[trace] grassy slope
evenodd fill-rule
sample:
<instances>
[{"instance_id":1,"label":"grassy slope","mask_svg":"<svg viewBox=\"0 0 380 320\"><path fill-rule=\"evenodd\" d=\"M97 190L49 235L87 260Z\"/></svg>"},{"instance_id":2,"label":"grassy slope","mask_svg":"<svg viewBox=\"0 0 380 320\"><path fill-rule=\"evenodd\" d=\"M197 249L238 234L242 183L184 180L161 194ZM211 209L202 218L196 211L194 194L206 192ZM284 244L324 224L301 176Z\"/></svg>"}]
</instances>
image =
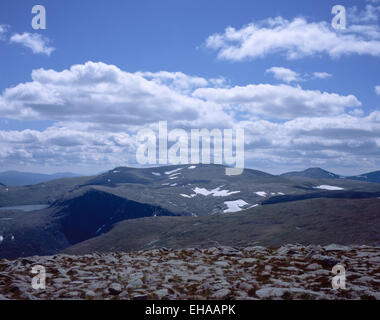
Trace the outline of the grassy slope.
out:
<instances>
[{"instance_id":1,"label":"grassy slope","mask_svg":"<svg viewBox=\"0 0 380 320\"><path fill-rule=\"evenodd\" d=\"M0 232L6 239L0 245L0 258L15 258L23 256L36 255L42 255L53 254L67 247L69 243L65 237L59 229L59 222L49 214L51 210L47 210L34 211L33 213L17 211L11 211L3 212L0 216ZM14 236L13 242L8 238L12 235Z\"/></svg>"},{"instance_id":2,"label":"grassy slope","mask_svg":"<svg viewBox=\"0 0 380 320\"><path fill-rule=\"evenodd\" d=\"M110 232L68 248L65 252L74 254L98 251L124 251L146 249L163 246L176 248L187 247L203 247L219 245L244 246L254 245L277 246L288 243L315 244L327 244L331 243L348 244L380 244L380 235L378 231L380 226L380 199L353 200L339 199L313 199L288 203L263 206L235 214L219 215L204 217L158 217L124 221L117 224Z\"/></svg>"},{"instance_id":3,"label":"grassy slope","mask_svg":"<svg viewBox=\"0 0 380 320\"><path fill-rule=\"evenodd\" d=\"M49 204L64 196L66 192L70 191L77 186L83 184L88 181L89 177L78 177L74 178L67 178L55 180L35 185L16 187L0 187L0 207L3 207L19 205L44 204Z\"/></svg>"}]
</instances>

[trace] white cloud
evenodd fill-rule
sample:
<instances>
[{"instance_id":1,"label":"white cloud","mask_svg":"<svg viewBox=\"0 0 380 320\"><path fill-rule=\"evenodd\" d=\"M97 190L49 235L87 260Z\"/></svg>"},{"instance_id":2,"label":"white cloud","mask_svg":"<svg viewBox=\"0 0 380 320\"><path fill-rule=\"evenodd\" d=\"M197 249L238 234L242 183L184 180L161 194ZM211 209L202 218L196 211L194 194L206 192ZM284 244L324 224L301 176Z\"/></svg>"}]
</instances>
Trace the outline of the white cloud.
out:
<instances>
[{"instance_id":1,"label":"white cloud","mask_svg":"<svg viewBox=\"0 0 380 320\"><path fill-rule=\"evenodd\" d=\"M154 124L161 120L169 121L175 126L193 126L200 127L212 125L219 127L222 122L226 126L231 125L235 112L241 112L255 116L263 115L270 118L287 119L303 116L337 115L345 112L345 108L358 107L362 105L354 95L343 96L338 94L304 89L287 85L254 84L241 87L220 87L215 81L178 73L161 72L157 73L131 73L121 70L115 66L102 63L88 62L82 65L75 65L68 69L61 71L40 69L32 71L32 81L19 84L14 87L6 89L0 97L0 111L3 116L19 119L51 120L65 122L80 122L82 126L86 125L99 128L112 127L118 126L124 129L128 127Z\"/></svg>"},{"instance_id":2,"label":"white cloud","mask_svg":"<svg viewBox=\"0 0 380 320\"><path fill-rule=\"evenodd\" d=\"M303 80L300 74L290 69L282 67L273 67L266 70L267 73L271 73L276 79L281 80L287 83L294 82L298 82Z\"/></svg>"},{"instance_id":3,"label":"white cloud","mask_svg":"<svg viewBox=\"0 0 380 320\"><path fill-rule=\"evenodd\" d=\"M6 25L0 25L0 40L4 40L5 39L5 35L8 29L8 26Z\"/></svg>"},{"instance_id":4,"label":"white cloud","mask_svg":"<svg viewBox=\"0 0 380 320\"><path fill-rule=\"evenodd\" d=\"M154 82L160 85L164 85L170 87L171 89L185 93L188 93L199 87L204 87L211 86L222 87L226 85L226 81L223 77L212 79L206 79L201 77L195 76L190 76L185 74L181 72L173 72L161 71L159 72L138 72L134 74L140 76L141 76L148 80L152 80Z\"/></svg>"},{"instance_id":5,"label":"white cloud","mask_svg":"<svg viewBox=\"0 0 380 320\"><path fill-rule=\"evenodd\" d=\"M0 97L0 110L2 115L19 119L40 119L68 122L76 122L97 124L103 127L107 125L134 126L151 124L163 120L171 121L185 125L194 124L201 125L226 123L227 126L230 118L217 104L192 97L182 92L183 87L190 87L194 85L194 77L181 77L181 89L178 89L178 81L174 86L172 81L170 86L161 83L157 78L149 80L145 78L143 73L131 73L123 71L115 66L102 63L88 62L82 65L75 65L68 69L61 71L39 69L32 72L32 81L6 89ZM196 83L204 85L209 80L198 78ZM162 73L168 78L170 73ZM179 75L173 74L174 79Z\"/></svg>"},{"instance_id":6,"label":"white cloud","mask_svg":"<svg viewBox=\"0 0 380 320\"><path fill-rule=\"evenodd\" d=\"M348 114L352 115L353 116L362 116L364 115L364 111L361 109L353 109L353 110L348 112Z\"/></svg>"},{"instance_id":7,"label":"white cloud","mask_svg":"<svg viewBox=\"0 0 380 320\"><path fill-rule=\"evenodd\" d=\"M376 86L375 88L375 92L379 95L380 95L380 86Z\"/></svg>"},{"instance_id":8,"label":"white cloud","mask_svg":"<svg viewBox=\"0 0 380 320\"><path fill-rule=\"evenodd\" d=\"M305 74L301 74L297 72L287 68L281 67L272 67L266 70L267 73L271 73L274 77L275 79L280 80L286 83L297 82L301 82L310 80L315 79L326 79L331 77L333 76L329 73L325 72L315 72L310 75L306 73Z\"/></svg>"},{"instance_id":9,"label":"white cloud","mask_svg":"<svg viewBox=\"0 0 380 320\"><path fill-rule=\"evenodd\" d=\"M15 33L10 39L11 44L12 43L17 43L22 45L32 50L33 53L38 54L45 54L49 56L55 49L55 48L48 45L49 41L50 40L41 35L36 33L31 33L25 32L22 34Z\"/></svg>"},{"instance_id":10,"label":"white cloud","mask_svg":"<svg viewBox=\"0 0 380 320\"><path fill-rule=\"evenodd\" d=\"M333 93L322 92L317 90L305 90L300 87L295 87L287 85L280 85L261 84L257 85L238 86L231 88L201 88L194 91L193 96L224 105L228 108L232 108L253 115L263 115L270 118L285 119L291 119L296 117L309 116L338 115L344 113L346 107L356 107L361 106L361 102L353 95L343 96Z\"/></svg>"},{"instance_id":11,"label":"white cloud","mask_svg":"<svg viewBox=\"0 0 380 320\"><path fill-rule=\"evenodd\" d=\"M245 128L246 144L246 163L265 169L278 168L303 168L309 166L320 166L334 168L338 168L351 174L352 170L361 171L378 170L380 163L380 112L376 111L365 117L356 117L345 114L333 117L326 117L310 118L306 117L294 119L283 123L276 123L260 120L243 122L239 124Z\"/></svg>"},{"instance_id":12,"label":"white cloud","mask_svg":"<svg viewBox=\"0 0 380 320\"><path fill-rule=\"evenodd\" d=\"M206 47L218 51L218 58L233 61L239 61L249 59L254 59L276 53L283 54L289 59L298 59L307 56L313 56L322 54L326 54L334 58L346 55L365 55L380 56L380 36L380 32L373 27L371 33L365 35L353 28L349 28L344 32L337 32L326 22L309 22L304 18L295 18L292 22L281 17L267 19L256 24L252 23L239 29L228 27L223 34L215 34L208 37L206 41Z\"/></svg>"},{"instance_id":13,"label":"white cloud","mask_svg":"<svg viewBox=\"0 0 380 320\"><path fill-rule=\"evenodd\" d=\"M283 123L275 123L263 120L236 122L236 126L245 128L245 135L246 163L262 169L266 166L271 167L307 166L327 164L341 168L345 166L353 168L375 167L380 164L380 112L374 112L365 117L358 117L346 115L312 118L306 117L294 119ZM62 165L103 165L109 167L135 163L136 137L132 134L101 131L88 131L84 128L76 129L68 127L53 126L41 132L33 130L11 131L0 131L0 164L4 166L9 163L25 165L40 164L53 166Z\"/></svg>"},{"instance_id":14,"label":"white cloud","mask_svg":"<svg viewBox=\"0 0 380 320\"><path fill-rule=\"evenodd\" d=\"M352 7L347 9L347 18L348 20L351 24L356 23L374 23L378 22L380 13L380 7L378 6L374 6L370 4L369 4L365 6L363 10L359 10L357 6ZM371 1L374 3L380 3L380 2Z\"/></svg>"},{"instance_id":15,"label":"white cloud","mask_svg":"<svg viewBox=\"0 0 380 320\"><path fill-rule=\"evenodd\" d=\"M314 72L313 75L314 78L321 79L326 79L332 77L332 74L325 72Z\"/></svg>"},{"instance_id":16,"label":"white cloud","mask_svg":"<svg viewBox=\"0 0 380 320\"><path fill-rule=\"evenodd\" d=\"M211 80L179 73L160 72L156 73L129 73L111 65L90 62L61 71L39 69L32 72L32 81L6 89L0 97L0 114L6 118L37 120L46 119L55 121L54 125L41 132L34 130L0 131L0 167L13 165L77 166L81 165L110 167L122 165L134 165L137 142L135 135L138 129L149 127L155 130L158 120L167 120L170 128L245 128L246 164L261 169L271 171L275 168L314 166L328 164L332 166L352 168L372 168L380 165L380 112L376 111L366 116L360 108L361 102L353 95L346 96L287 85L253 84L240 87L220 87Z\"/></svg>"},{"instance_id":17,"label":"white cloud","mask_svg":"<svg viewBox=\"0 0 380 320\"><path fill-rule=\"evenodd\" d=\"M52 166L81 164L90 166L97 165L116 166L121 164L125 164L133 160L133 151L136 145L135 139L126 133L89 132L67 128L53 126L41 132L34 130L10 131L0 131L0 164L12 163L22 165L48 165Z\"/></svg>"}]
</instances>

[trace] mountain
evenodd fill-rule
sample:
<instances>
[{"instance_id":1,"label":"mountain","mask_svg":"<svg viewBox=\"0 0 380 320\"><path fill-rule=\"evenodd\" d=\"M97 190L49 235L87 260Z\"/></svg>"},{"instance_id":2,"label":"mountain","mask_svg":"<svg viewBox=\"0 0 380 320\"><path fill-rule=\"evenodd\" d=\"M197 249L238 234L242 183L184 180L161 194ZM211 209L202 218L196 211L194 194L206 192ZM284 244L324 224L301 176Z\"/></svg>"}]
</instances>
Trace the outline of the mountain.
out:
<instances>
[{"instance_id":1,"label":"mountain","mask_svg":"<svg viewBox=\"0 0 380 320\"><path fill-rule=\"evenodd\" d=\"M295 241L316 243L323 240L340 242L345 232L356 237L347 236L348 243L357 240L362 244L373 242L374 236L369 226L355 224L353 219L360 217L366 222L366 211L370 219L375 219L368 225L379 226L372 213L379 211L380 184L344 179L314 179L299 177L276 176L255 170L247 169L240 176L227 176L223 165L179 165L153 168L137 168L119 167L96 176L59 179L34 185L0 188L0 207L11 207L25 205L50 205L46 209L26 213L12 208L0 210L1 230L3 234L13 234L16 239L4 241L0 247L0 258L53 254L88 241L100 239L92 248L124 248L126 242L136 249L146 245L146 240L155 242L157 238L170 237L162 243L185 245L189 243L201 245L225 239L230 244L261 241L275 245ZM121 230L117 237L113 232L123 223L133 227ZM177 234L169 236L177 224L185 226ZM298 227L309 231L301 233L297 239L293 237ZM342 226L342 232L325 232ZM109 235L112 241L107 242L103 235ZM351 225L360 229L356 232L350 229ZM248 216L253 220L246 221L244 216ZM189 235L195 235L190 240L186 240ZM366 228L368 237L363 235Z\"/></svg>"},{"instance_id":2,"label":"mountain","mask_svg":"<svg viewBox=\"0 0 380 320\"><path fill-rule=\"evenodd\" d=\"M320 168L316 167L317 168L310 168L303 171L295 172L290 172L282 174L282 176L289 177L301 177L305 178L322 179L338 179L341 177L337 175Z\"/></svg>"},{"instance_id":3,"label":"mountain","mask_svg":"<svg viewBox=\"0 0 380 320\"><path fill-rule=\"evenodd\" d=\"M76 177L80 175L72 173L67 172L63 173L48 174L32 173L28 172L10 171L0 172L0 180L8 186L16 186L31 185L49 181L56 179Z\"/></svg>"},{"instance_id":4,"label":"mountain","mask_svg":"<svg viewBox=\"0 0 380 320\"><path fill-rule=\"evenodd\" d=\"M66 196L52 204L49 208L31 212L24 212L12 209L0 211L1 231L6 235L11 233L14 237L14 241L4 241L0 247L0 258L8 257L13 258L22 256L54 254L67 247L109 231L114 224L123 220L163 215L174 216L175 214L163 208L133 201L89 187L85 187L68 193Z\"/></svg>"},{"instance_id":5,"label":"mountain","mask_svg":"<svg viewBox=\"0 0 380 320\"><path fill-rule=\"evenodd\" d=\"M108 232L65 249L64 253L75 254L81 254L97 252L148 250L161 247L178 249L179 248L222 246L247 247L256 245L276 247L289 243L323 245L333 243L344 244L380 244L380 217L378 213L380 209L380 199L310 199L300 201L260 206L232 214L215 215L200 217L159 217L130 220L125 220L118 223Z\"/></svg>"},{"instance_id":6,"label":"mountain","mask_svg":"<svg viewBox=\"0 0 380 320\"><path fill-rule=\"evenodd\" d=\"M356 176L347 177L347 179L370 182L376 183L380 183L380 171L374 171L376 172L372 172Z\"/></svg>"}]
</instances>

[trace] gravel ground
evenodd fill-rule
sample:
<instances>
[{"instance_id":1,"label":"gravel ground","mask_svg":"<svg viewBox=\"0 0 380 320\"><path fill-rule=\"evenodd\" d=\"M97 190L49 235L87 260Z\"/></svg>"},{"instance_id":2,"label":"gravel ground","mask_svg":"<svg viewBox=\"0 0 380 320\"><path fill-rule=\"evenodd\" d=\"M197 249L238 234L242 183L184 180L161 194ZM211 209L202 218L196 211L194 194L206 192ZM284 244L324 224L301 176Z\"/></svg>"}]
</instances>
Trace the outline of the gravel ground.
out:
<instances>
[{"instance_id":1,"label":"gravel ground","mask_svg":"<svg viewBox=\"0 0 380 320\"><path fill-rule=\"evenodd\" d=\"M241 300L254 299L380 299L380 247L331 245L323 247L311 246L288 245L277 248L254 247L242 248L220 247L205 249L189 249L173 250L164 248L155 250L127 253L123 252L74 256L61 254L52 256L22 258L14 260L0 260L0 299L133 299L137 300L154 299L237 299ZM34 290L31 285L32 279L35 275L31 273L32 267L40 264L46 268L46 289ZM331 283L334 276L331 269L337 264L343 265L346 270L346 289L333 290Z\"/></svg>"}]
</instances>

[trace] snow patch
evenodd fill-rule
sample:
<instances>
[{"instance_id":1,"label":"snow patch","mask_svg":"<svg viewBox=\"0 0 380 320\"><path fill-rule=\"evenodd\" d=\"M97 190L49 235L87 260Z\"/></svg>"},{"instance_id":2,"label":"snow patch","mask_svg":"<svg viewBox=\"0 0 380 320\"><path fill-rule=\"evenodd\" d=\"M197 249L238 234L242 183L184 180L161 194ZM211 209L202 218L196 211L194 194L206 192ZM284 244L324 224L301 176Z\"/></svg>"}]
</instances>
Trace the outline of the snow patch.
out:
<instances>
[{"instance_id":1,"label":"snow patch","mask_svg":"<svg viewBox=\"0 0 380 320\"><path fill-rule=\"evenodd\" d=\"M197 188L193 189L193 193L194 191L196 195L199 194L206 196L210 195L211 193L212 195L212 192L207 190L208 189L202 188L195 187Z\"/></svg>"},{"instance_id":2,"label":"snow patch","mask_svg":"<svg viewBox=\"0 0 380 320\"><path fill-rule=\"evenodd\" d=\"M226 205L227 205L228 209L224 210L224 213L234 212L238 212L244 209L241 208L248 205L248 203L241 199L238 200L232 201L227 201L223 203Z\"/></svg>"},{"instance_id":3,"label":"snow patch","mask_svg":"<svg viewBox=\"0 0 380 320\"><path fill-rule=\"evenodd\" d=\"M258 195L258 196L265 197L267 196L267 193L263 191L259 191L254 193Z\"/></svg>"},{"instance_id":4,"label":"snow patch","mask_svg":"<svg viewBox=\"0 0 380 320\"><path fill-rule=\"evenodd\" d=\"M192 196L191 195L181 194L179 195L186 198L192 198Z\"/></svg>"},{"instance_id":5,"label":"snow patch","mask_svg":"<svg viewBox=\"0 0 380 320\"><path fill-rule=\"evenodd\" d=\"M221 186L211 190L210 191L204 188L195 187L197 188L193 189L193 192L195 192L195 195L200 194L206 196L213 195L211 196L218 197L225 197L233 194L240 193L240 191L236 191L222 190L220 189L224 186Z\"/></svg>"},{"instance_id":6,"label":"snow patch","mask_svg":"<svg viewBox=\"0 0 380 320\"><path fill-rule=\"evenodd\" d=\"M335 186L325 185L321 185L316 187L315 188L315 189L330 190L344 190L344 188L339 187Z\"/></svg>"},{"instance_id":7,"label":"snow patch","mask_svg":"<svg viewBox=\"0 0 380 320\"><path fill-rule=\"evenodd\" d=\"M176 173L169 175L169 179L170 178L180 175L182 173Z\"/></svg>"},{"instance_id":8,"label":"snow patch","mask_svg":"<svg viewBox=\"0 0 380 320\"><path fill-rule=\"evenodd\" d=\"M197 167L195 166L191 166L187 168L189 169L192 170L190 169L195 169Z\"/></svg>"},{"instance_id":9,"label":"snow patch","mask_svg":"<svg viewBox=\"0 0 380 320\"><path fill-rule=\"evenodd\" d=\"M157 176L161 176L161 174L156 172L152 172L153 175Z\"/></svg>"},{"instance_id":10,"label":"snow patch","mask_svg":"<svg viewBox=\"0 0 380 320\"><path fill-rule=\"evenodd\" d=\"M165 172L166 175L170 175L183 169L184 168L180 168L170 171Z\"/></svg>"}]
</instances>

